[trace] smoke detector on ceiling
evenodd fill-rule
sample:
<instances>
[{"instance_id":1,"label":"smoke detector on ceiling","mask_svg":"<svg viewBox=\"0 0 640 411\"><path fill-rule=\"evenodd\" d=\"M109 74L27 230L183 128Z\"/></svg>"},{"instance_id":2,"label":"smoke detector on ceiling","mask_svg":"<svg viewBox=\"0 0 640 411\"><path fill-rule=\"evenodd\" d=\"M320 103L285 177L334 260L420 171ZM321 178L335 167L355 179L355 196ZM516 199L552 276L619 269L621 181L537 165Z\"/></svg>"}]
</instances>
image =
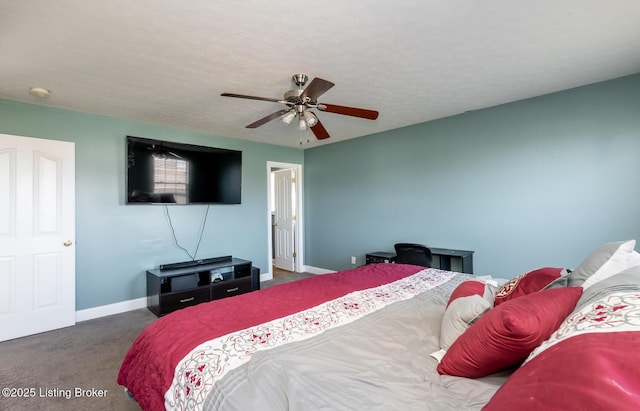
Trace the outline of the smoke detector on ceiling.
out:
<instances>
[{"instance_id":1,"label":"smoke detector on ceiling","mask_svg":"<svg viewBox=\"0 0 640 411\"><path fill-rule=\"evenodd\" d=\"M36 87L34 86L29 89L30 94L43 99L49 97L51 93L50 92L49 90L41 87Z\"/></svg>"}]
</instances>

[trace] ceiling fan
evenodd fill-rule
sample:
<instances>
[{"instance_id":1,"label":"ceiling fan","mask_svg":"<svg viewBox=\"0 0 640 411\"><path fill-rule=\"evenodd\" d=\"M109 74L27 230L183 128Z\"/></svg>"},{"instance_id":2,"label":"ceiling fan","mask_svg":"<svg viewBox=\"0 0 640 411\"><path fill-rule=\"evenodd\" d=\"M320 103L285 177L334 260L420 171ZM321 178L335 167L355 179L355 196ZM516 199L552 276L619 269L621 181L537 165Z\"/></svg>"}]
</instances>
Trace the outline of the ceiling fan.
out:
<instances>
[{"instance_id":1,"label":"ceiling fan","mask_svg":"<svg viewBox=\"0 0 640 411\"><path fill-rule=\"evenodd\" d=\"M310 128L318 140L331 137L314 112L308 109L315 109L332 113L345 115L372 120L376 119L379 113L377 111L318 102L317 99L336 84L320 78L314 78L307 87L303 89L309 77L304 74L293 74L292 80L298 88L286 92L283 99L279 99L229 93L222 93L221 96L273 102L286 105L287 107L266 116L246 126L246 128L256 128L279 117L287 125L297 118L300 131Z\"/></svg>"}]
</instances>

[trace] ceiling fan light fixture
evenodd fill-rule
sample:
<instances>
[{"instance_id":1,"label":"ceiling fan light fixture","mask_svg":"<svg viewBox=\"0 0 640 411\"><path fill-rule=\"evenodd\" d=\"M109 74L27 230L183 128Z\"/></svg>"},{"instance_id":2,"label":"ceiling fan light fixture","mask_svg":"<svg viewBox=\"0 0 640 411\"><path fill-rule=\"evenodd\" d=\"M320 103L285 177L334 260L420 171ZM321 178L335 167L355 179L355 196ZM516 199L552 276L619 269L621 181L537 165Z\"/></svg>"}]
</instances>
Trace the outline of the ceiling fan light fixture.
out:
<instances>
[{"instance_id":1,"label":"ceiling fan light fixture","mask_svg":"<svg viewBox=\"0 0 640 411\"><path fill-rule=\"evenodd\" d=\"M299 130L301 131L305 131L307 128L307 124L304 118L305 117L301 117L300 116L298 126L299 124Z\"/></svg>"},{"instance_id":2,"label":"ceiling fan light fixture","mask_svg":"<svg viewBox=\"0 0 640 411\"><path fill-rule=\"evenodd\" d=\"M317 116L313 113L306 110L303 113L304 119L308 127L312 127L316 125L318 121L318 120Z\"/></svg>"},{"instance_id":3,"label":"ceiling fan light fixture","mask_svg":"<svg viewBox=\"0 0 640 411\"><path fill-rule=\"evenodd\" d=\"M292 122L296 115L296 112L293 110L291 110L281 116L281 120L285 125L289 125Z\"/></svg>"}]
</instances>

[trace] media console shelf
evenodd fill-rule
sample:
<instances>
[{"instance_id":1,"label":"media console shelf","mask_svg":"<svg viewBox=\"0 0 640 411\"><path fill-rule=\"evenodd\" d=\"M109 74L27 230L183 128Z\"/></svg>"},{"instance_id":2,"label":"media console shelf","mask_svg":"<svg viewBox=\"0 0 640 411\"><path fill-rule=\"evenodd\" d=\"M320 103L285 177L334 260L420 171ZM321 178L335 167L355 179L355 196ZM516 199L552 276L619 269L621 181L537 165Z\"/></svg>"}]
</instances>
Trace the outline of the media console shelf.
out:
<instances>
[{"instance_id":1,"label":"media console shelf","mask_svg":"<svg viewBox=\"0 0 640 411\"><path fill-rule=\"evenodd\" d=\"M195 262L190 267L188 263L171 264L160 268L146 271L147 291L147 308L159 317L179 309L201 303L245 293L260 289L260 270L252 265L251 261L235 258L229 256Z\"/></svg>"}]
</instances>

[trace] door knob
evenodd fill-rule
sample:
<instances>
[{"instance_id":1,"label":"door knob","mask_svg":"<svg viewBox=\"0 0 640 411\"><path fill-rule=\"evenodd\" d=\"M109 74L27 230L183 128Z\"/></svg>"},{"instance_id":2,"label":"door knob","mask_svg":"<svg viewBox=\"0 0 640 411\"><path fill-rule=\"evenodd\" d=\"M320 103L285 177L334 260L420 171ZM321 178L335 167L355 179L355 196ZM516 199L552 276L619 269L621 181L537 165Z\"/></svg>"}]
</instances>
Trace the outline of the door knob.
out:
<instances>
[{"instance_id":1,"label":"door knob","mask_svg":"<svg viewBox=\"0 0 640 411\"><path fill-rule=\"evenodd\" d=\"M62 244L66 247L68 247L72 245L72 241L68 240L66 241Z\"/></svg>"}]
</instances>

